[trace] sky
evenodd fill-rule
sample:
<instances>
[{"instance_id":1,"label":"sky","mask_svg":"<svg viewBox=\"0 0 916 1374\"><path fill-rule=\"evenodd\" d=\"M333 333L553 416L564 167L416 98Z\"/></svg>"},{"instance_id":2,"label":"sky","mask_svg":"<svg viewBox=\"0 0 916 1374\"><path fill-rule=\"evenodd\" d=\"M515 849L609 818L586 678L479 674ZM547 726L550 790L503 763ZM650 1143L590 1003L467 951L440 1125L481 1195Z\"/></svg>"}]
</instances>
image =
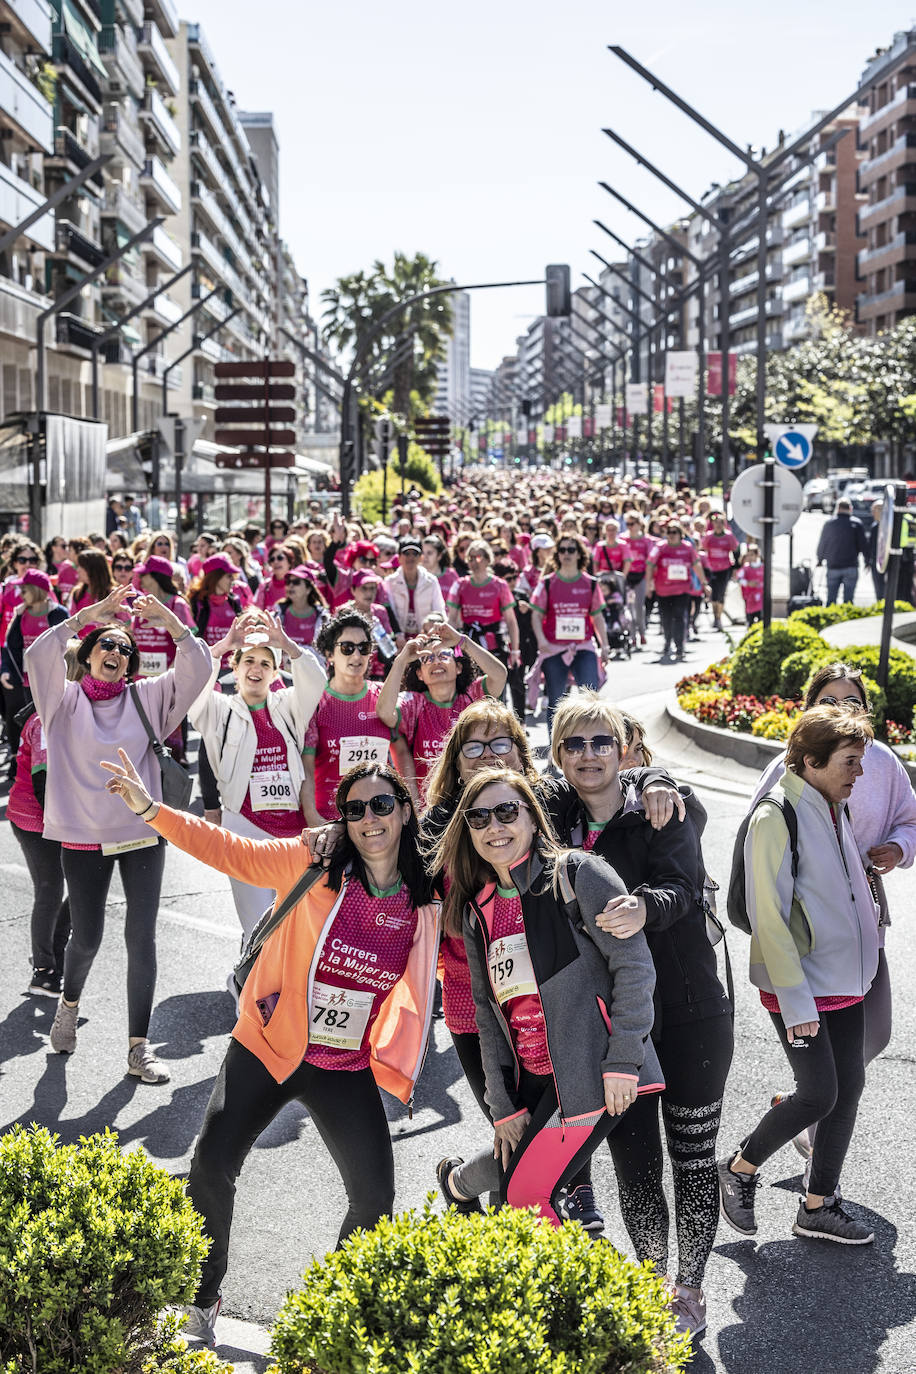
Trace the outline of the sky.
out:
<instances>
[{"instance_id":1,"label":"sky","mask_svg":"<svg viewBox=\"0 0 916 1374\"><path fill-rule=\"evenodd\" d=\"M569 262L575 288L614 244L592 221L599 218L631 244L644 228L597 185L605 179L659 223L674 218L687 207L601 133L610 126L697 199L710 184L737 173L737 160L607 50L619 44L739 145L773 146L780 130L800 132L815 110L830 110L857 88L865 62L899 30L913 27L914 14L888 0L703 0L689 5L682 0L464 0L458 5L435 0L256 0L184 0L182 16L202 24L223 79L243 110L273 110L280 147L280 228L310 286L313 313L321 313L320 293L338 278L401 252L423 251L438 262L442 278L467 283L541 278L548 262ZM544 306L542 287L481 291L471 297L471 365L493 369Z\"/></svg>"}]
</instances>

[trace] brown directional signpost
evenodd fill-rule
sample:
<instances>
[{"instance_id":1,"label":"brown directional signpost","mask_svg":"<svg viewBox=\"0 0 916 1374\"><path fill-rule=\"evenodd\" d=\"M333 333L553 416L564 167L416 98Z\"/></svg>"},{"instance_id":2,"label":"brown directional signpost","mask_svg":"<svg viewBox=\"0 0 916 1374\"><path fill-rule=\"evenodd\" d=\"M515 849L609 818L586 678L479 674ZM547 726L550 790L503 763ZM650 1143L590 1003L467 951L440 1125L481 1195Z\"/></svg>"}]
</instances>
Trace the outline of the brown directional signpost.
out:
<instances>
[{"instance_id":1,"label":"brown directional signpost","mask_svg":"<svg viewBox=\"0 0 916 1374\"><path fill-rule=\"evenodd\" d=\"M295 386L288 380L296 375L294 362L283 359L222 362L215 365L215 395L218 405L215 416L215 439L217 443L241 449L239 454L218 456L217 467L236 469L264 468L265 524L269 530L271 515L271 472L273 468L292 467L295 461L294 447L296 440Z\"/></svg>"}]
</instances>

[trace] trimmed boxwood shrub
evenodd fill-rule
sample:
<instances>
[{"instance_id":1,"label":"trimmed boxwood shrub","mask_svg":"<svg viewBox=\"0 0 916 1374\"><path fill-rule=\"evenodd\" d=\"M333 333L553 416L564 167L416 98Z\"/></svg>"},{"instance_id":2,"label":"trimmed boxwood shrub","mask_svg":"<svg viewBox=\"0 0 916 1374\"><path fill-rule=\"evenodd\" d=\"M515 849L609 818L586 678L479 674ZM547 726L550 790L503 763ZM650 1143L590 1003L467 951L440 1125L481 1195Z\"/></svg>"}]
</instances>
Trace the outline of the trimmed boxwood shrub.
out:
<instances>
[{"instance_id":1,"label":"trimmed boxwood shrub","mask_svg":"<svg viewBox=\"0 0 916 1374\"><path fill-rule=\"evenodd\" d=\"M760 623L752 627L740 642L731 659L731 689L737 695L750 695L762 698L781 692L780 682L782 662L790 655L800 650L813 649L824 645L818 634L807 625L795 621L774 620L766 632ZM793 695L783 691L782 695Z\"/></svg>"},{"instance_id":2,"label":"trimmed boxwood shrub","mask_svg":"<svg viewBox=\"0 0 916 1374\"><path fill-rule=\"evenodd\" d=\"M805 624L818 631L832 624L883 614L885 604L883 600L866 607L847 603L808 607L791 613L789 617L790 621ZM914 608L908 601L896 600L894 604L895 613L913 612Z\"/></svg>"},{"instance_id":3,"label":"trimmed boxwood shrub","mask_svg":"<svg viewBox=\"0 0 916 1374\"><path fill-rule=\"evenodd\" d=\"M892 646L890 650L886 706L886 718L899 723L911 721L916 703L916 661L908 653ZM877 678L880 650L878 645L857 645L845 647L833 656L859 669L869 678L873 680Z\"/></svg>"},{"instance_id":4,"label":"trimmed boxwood shrub","mask_svg":"<svg viewBox=\"0 0 916 1374\"><path fill-rule=\"evenodd\" d=\"M594 1243L575 1222L554 1228L529 1211L507 1208L481 1216L436 1215L429 1201L421 1217L411 1211L379 1222L372 1231L355 1233L341 1248L307 1269L301 1290L289 1294L272 1332L272 1374L525 1374L656 1374L683 1370L690 1354L689 1338L675 1336L664 1282L648 1264L638 1268L602 1239Z\"/></svg>"},{"instance_id":5,"label":"trimmed boxwood shrub","mask_svg":"<svg viewBox=\"0 0 916 1374\"><path fill-rule=\"evenodd\" d=\"M158 1315L166 1305L191 1302L208 1244L182 1183L154 1165L141 1149L122 1154L115 1133L108 1131L62 1147L46 1129L16 1127L0 1139L0 1369L5 1374L140 1374L162 1370L172 1374L227 1369L223 1364L197 1359L175 1342L176 1322L159 1323Z\"/></svg>"}]
</instances>

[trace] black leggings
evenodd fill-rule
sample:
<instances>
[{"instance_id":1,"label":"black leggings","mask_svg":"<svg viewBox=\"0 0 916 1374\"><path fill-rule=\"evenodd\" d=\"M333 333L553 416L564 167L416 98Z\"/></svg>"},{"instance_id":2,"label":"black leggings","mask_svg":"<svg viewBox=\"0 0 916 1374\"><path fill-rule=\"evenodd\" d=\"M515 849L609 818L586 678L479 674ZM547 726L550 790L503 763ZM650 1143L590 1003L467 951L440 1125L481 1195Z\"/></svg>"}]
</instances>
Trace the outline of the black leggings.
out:
<instances>
[{"instance_id":1,"label":"black leggings","mask_svg":"<svg viewBox=\"0 0 916 1374\"><path fill-rule=\"evenodd\" d=\"M126 900L124 935L127 952L128 1037L147 1037L152 1010L157 968L155 933L165 856L165 842L160 839L156 845L106 858L100 851L81 851L62 848L61 857L69 894L72 929L64 960L63 997L70 1002L78 1001L103 937L107 896L116 863L119 869Z\"/></svg>"},{"instance_id":2,"label":"black leggings","mask_svg":"<svg viewBox=\"0 0 916 1374\"><path fill-rule=\"evenodd\" d=\"M678 1255L677 1283L700 1288L715 1236L720 1212L715 1149L720 1120L723 1092L733 1053L733 1029L729 1014L673 1026L663 1031L656 1048L667 1086L659 1098L672 1168ZM667 1271L670 1216L663 1186L663 1160L657 1095L641 1095L625 1115L619 1128L608 1138L618 1183L621 1214L639 1263L650 1259L660 1274Z\"/></svg>"},{"instance_id":3,"label":"black leggings","mask_svg":"<svg viewBox=\"0 0 916 1374\"><path fill-rule=\"evenodd\" d=\"M757 1167L812 1122L817 1122L809 1187L811 1194L829 1196L835 1192L855 1125L859 1100L865 1084L864 1049L864 1004L860 1002L840 1010L819 1013L819 1030L817 1036L800 1038L790 1045L781 1016L769 1013L795 1077L796 1092L770 1109L740 1147L743 1159Z\"/></svg>"},{"instance_id":4,"label":"black leggings","mask_svg":"<svg viewBox=\"0 0 916 1374\"><path fill-rule=\"evenodd\" d=\"M391 1216L394 1199L394 1162L389 1129L380 1093L370 1069L353 1072L327 1070L303 1063L282 1083L277 1083L256 1055L232 1039L209 1100L190 1170L187 1188L195 1209L204 1217L205 1231L213 1243L204 1264L194 1304L207 1307L215 1303L228 1263L228 1246L238 1176L255 1141L286 1104L296 1099L305 1106L341 1174L349 1204L340 1230L338 1245L357 1228L371 1229L382 1216Z\"/></svg>"},{"instance_id":5,"label":"black leggings","mask_svg":"<svg viewBox=\"0 0 916 1374\"><path fill-rule=\"evenodd\" d=\"M666 648L672 643L678 653L683 652L691 598L687 593L673 595L657 596L662 630Z\"/></svg>"},{"instance_id":6,"label":"black leggings","mask_svg":"<svg viewBox=\"0 0 916 1374\"><path fill-rule=\"evenodd\" d=\"M64 875L61 860L61 846L59 842L44 838L41 833L22 829L12 821L12 830L22 850L34 886L34 895L31 920L32 965L38 969L50 969L58 972L63 968L64 953L70 929L69 901L64 894Z\"/></svg>"}]
</instances>

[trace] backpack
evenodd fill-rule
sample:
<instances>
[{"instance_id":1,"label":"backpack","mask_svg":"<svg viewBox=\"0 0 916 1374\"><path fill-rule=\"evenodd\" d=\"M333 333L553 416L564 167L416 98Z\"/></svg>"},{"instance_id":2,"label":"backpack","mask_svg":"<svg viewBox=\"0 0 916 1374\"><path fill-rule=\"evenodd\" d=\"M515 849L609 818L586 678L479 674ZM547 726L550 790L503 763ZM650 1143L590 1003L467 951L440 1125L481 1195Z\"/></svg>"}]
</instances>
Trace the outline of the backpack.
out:
<instances>
[{"instance_id":1,"label":"backpack","mask_svg":"<svg viewBox=\"0 0 916 1374\"><path fill-rule=\"evenodd\" d=\"M747 908L746 895L744 846L750 822L755 812L765 800L779 808L783 815L788 833L791 852L791 868L793 881L797 878L799 857L798 850L798 827L795 809L788 800L771 793L762 797L745 817L739 828L734 846L727 898L727 915L733 925L747 934L753 934Z\"/></svg>"}]
</instances>

